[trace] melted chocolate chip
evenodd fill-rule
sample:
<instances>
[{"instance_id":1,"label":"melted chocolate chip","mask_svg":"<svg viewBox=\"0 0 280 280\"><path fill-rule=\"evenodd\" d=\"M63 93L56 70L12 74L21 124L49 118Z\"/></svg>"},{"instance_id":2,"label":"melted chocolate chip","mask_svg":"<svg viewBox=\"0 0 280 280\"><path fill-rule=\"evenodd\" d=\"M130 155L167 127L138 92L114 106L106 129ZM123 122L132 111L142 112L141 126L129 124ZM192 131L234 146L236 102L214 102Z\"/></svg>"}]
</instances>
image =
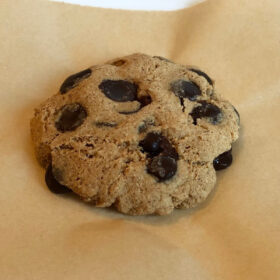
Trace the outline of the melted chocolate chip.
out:
<instances>
[{"instance_id":1,"label":"melted chocolate chip","mask_svg":"<svg viewBox=\"0 0 280 280\"><path fill-rule=\"evenodd\" d=\"M157 133L151 132L152 133L148 133L144 140L141 141L139 145L143 148L144 152L151 153L159 153L161 149L160 146L161 140L162 142L162 137L161 135Z\"/></svg>"},{"instance_id":2,"label":"melted chocolate chip","mask_svg":"<svg viewBox=\"0 0 280 280\"><path fill-rule=\"evenodd\" d=\"M50 165L49 165L46 171L45 177L45 181L50 191L57 194L61 194L68 193L72 192L72 190L61 184L57 181L53 174L52 170L52 166Z\"/></svg>"},{"instance_id":3,"label":"melted chocolate chip","mask_svg":"<svg viewBox=\"0 0 280 280\"><path fill-rule=\"evenodd\" d=\"M179 79L181 80L177 80L171 83L170 88L171 91L180 98L187 98L192 101L195 101L200 94L201 96L201 92L199 87L195 84L189 81L183 80Z\"/></svg>"},{"instance_id":4,"label":"melted chocolate chip","mask_svg":"<svg viewBox=\"0 0 280 280\"><path fill-rule=\"evenodd\" d=\"M177 164L176 160L172 157L168 156L160 155L151 159L147 167L147 169L148 173L152 174L157 177L160 181L163 181L169 179L174 176L177 170Z\"/></svg>"},{"instance_id":5,"label":"melted chocolate chip","mask_svg":"<svg viewBox=\"0 0 280 280\"><path fill-rule=\"evenodd\" d=\"M233 159L232 154L232 149L229 149L231 150L225 152L221 154L217 157L215 158L213 162L213 167L214 165L215 170L220 170L224 169L228 167L232 164Z\"/></svg>"},{"instance_id":6,"label":"melted chocolate chip","mask_svg":"<svg viewBox=\"0 0 280 280\"><path fill-rule=\"evenodd\" d=\"M132 101L137 99L137 94L138 86L134 83L128 81L122 80L103 80L99 86L99 88L105 95L105 96L114 101L119 102L123 102Z\"/></svg>"},{"instance_id":7,"label":"melted chocolate chip","mask_svg":"<svg viewBox=\"0 0 280 280\"><path fill-rule=\"evenodd\" d=\"M197 69L192 68L190 69L189 70L196 73L201 76L202 76L207 80L210 85L213 85L213 81L212 80L206 73L202 71Z\"/></svg>"},{"instance_id":8,"label":"melted chocolate chip","mask_svg":"<svg viewBox=\"0 0 280 280\"><path fill-rule=\"evenodd\" d=\"M64 94L71 89L77 86L80 81L87 78L91 75L92 71L90 68L88 69L87 69L72 75L67 78L63 83L60 88L60 93L63 94Z\"/></svg>"},{"instance_id":9,"label":"melted chocolate chip","mask_svg":"<svg viewBox=\"0 0 280 280\"><path fill-rule=\"evenodd\" d=\"M193 124L197 125L197 119L200 118L207 118L212 122L210 123L216 124L220 121L222 113L220 109L220 108L215 105L212 104L205 101L201 101L198 103L202 104L199 106L194 108L190 114L192 116L193 120Z\"/></svg>"},{"instance_id":10,"label":"melted chocolate chip","mask_svg":"<svg viewBox=\"0 0 280 280\"><path fill-rule=\"evenodd\" d=\"M74 130L82 124L87 116L87 112L83 106L77 103L71 103L73 104L68 104L64 106L60 109L60 114L59 118L55 123L56 128L61 132L72 131Z\"/></svg>"}]
</instances>

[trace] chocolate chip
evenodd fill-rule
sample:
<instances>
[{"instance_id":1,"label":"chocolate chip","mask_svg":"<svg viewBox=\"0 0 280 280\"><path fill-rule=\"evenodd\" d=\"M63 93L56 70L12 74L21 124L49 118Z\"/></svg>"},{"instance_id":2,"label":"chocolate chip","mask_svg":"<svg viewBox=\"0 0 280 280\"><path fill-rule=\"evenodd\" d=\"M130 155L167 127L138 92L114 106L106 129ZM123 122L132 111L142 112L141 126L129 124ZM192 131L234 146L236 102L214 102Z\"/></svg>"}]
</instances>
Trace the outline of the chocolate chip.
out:
<instances>
[{"instance_id":1,"label":"chocolate chip","mask_svg":"<svg viewBox=\"0 0 280 280\"><path fill-rule=\"evenodd\" d=\"M160 134L153 132L151 132L147 134L147 135L139 144L143 149L144 152L148 153L148 157L154 157L161 153L162 155L171 157L178 161L179 156L176 150L171 144L166 137L165 137Z\"/></svg>"},{"instance_id":2,"label":"chocolate chip","mask_svg":"<svg viewBox=\"0 0 280 280\"><path fill-rule=\"evenodd\" d=\"M162 138L162 137L160 134L152 132L151 132L147 134L144 140L141 141L139 145L143 148L144 152L151 153L159 153L161 148L160 149L160 145Z\"/></svg>"},{"instance_id":3,"label":"chocolate chip","mask_svg":"<svg viewBox=\"0 0 280 280\"><path fill-rule=\"evenodd\" d=\"M187 98L192 101L195 101L200 94L201 96L201 92L199 87L195 84L189 81L184 80L180 79L181 80L177 80L171 83L170 88L171 91L180 98Z\"/></svg>"},{"instance_id":4,"label":"chocolate chip","mask_svg":"<svg viewBox=\"0 0 280 280\"><path fill-rule=\"evenodd\" d=\"M144 95L137 98L137 99L141 104L141 108L143 108L145 106L149 105L152 101L151 96L149 95Z\"/></svg>"},{"instance_id":5,"label":"chocolate chip","mask_svg":"<svg viewBox=\"0 0 280 280\"><path fill-rule=\"evenodd\" d=\"M139 144L142 148L144 152L148 153L148 157L150 158L148 163L147 168L148 173L152 174L159 178L160 181L166 180L170 178L175 174L177 170L177 166L178 154L175 148L170 143L167 138L158 133L154 132L151 132L146 135L145 139L140 142Z\"/></svg>"},{"instance_id":6,"label":"chocolate chip","mask_svg":"<svg viewBox=\"0 0 280 280\"><path fill-rule=\"evenodd\" d=\"M115 61L112 63L112 65L117 66L121 66L126 63L126 61L122 59Z\"/></svg>"},{"instance_id":7,"label":"chocolate chip","mask_svg":"<svg viewBox=\"0 0 280 280\"><path fill-rule=\"evenodd\" d=\"M184 98L180 97L179 100L180 98L180 103L182 107L182 112L185 112L185 109Z\"/></svg>"},{"instance_id":8,"label":"chocolate chip","mask_svg":"<svg viewBox=\"0 0 280 280\"><path fill-rule=\"evenodd\" d=\"M64 106L60 109L59 116L60 114L59 118L55 123L55 125L58 130L62 132L68 131L72 131L74 130L82 124L87 116L87 112L83 106L77 103L71 103L73 104L68 104Z\"/></svg>"},{"instance_id":9,"label":"chocolate chip","mask_svg":"<svg viewBox=\"0 0 280 280\"><path fill-rule=\"evenodd\" d=\"M60 88L60 93L63 94L64 94L71 89L77 86L80 81L87 78L91 75L92 71L90 68L88 69L87 69L72 75L67 78L62 84Z\"/></svg>"},{"instance_id":10,"label":"chocolate chip","mask_svg":"<svg viewBox=\"0 0 280 280\"><path fill-rule=\"evenodd\" d=\"M215 105L212 104L205 101L200 101L200 106L194 108L190 114L192 116L193 120L193 124L197 125L197 119L200 118L207 118L209 119L211 123L216 124L221 120L222 113L220 109L220 108Z\"/></svg>"},{"instance_id":11,"label":"chocolate chip","mask_svg":"<svg viewBox=\"0 0 280 280\"><path fill-rule=\"evenodd\" d=\"M197 69L192 68L190 69L189 70L196 73L201 76L202 76L207 80L210 85L213 85L213 81L212 80L206 73L202 71Z\"/></svg>"},{"instance_id":12,"label":"chocolate chip","mask_svg":"<svg viewBox=\"0 0 280 280\"><path fill-rule=\"evenodd\" d=\"M138 87L136 84L128 81L122 80L103 80L99 86L99 88L105 95L107 97L112 100L119 102L124 102L136 100Z\"/></svg>"},{"instance_id":13,"label":"chocolate chip","mask_svg":"<svg viewBox=\"0 0 280 280\"><path fill-rule=\"evenodd\" d=\"M72 190L61 184L57 181L53 174L52 170L52 166L50 165L49 165L46 171L45 177L45 181L50 191L57 194L61 194L68 193L72 192Z\"/></svg>"},{"instance_id":14,"label":"chocolate chip","mask_svg":"<svg viewBox=\"0 0 280 280\"><path fill-rule=\"evenodd\" d=\"M177 170L177 164L176 160L172 157L168 156L160 155L153 158L152 158L147 167L147 169L148 173L152 174L157 177L160 181L163 181L169 179L174 176Z\"/></svg>"},{"instance_id":15,"label":"chocolate chip","mask_svg":"<svg viewBox=\"0 0 280 280\"><path fill-rule=\"evenodd\" d=\"M228 167L232 164L233 159L232 154L232 149L229 149L231 150L225 152L221 154L217 157L215 158L213 162L213 167L214 165L215 170L220 170L224 169Z\"/></svg>"},{"instance_id":16,"label":"chocolate chip","mask_svg":"<svg viewBox=\"0 0 280 280\"><path fill-rule=\"evenodd\" d=\"M161 137L160 148L162 152L162 155L168 156L174 158L176 160L180 159L179 158L178 154L176 150L171 144L166 137L163 136Z\"/></svg>"}]
</instances>

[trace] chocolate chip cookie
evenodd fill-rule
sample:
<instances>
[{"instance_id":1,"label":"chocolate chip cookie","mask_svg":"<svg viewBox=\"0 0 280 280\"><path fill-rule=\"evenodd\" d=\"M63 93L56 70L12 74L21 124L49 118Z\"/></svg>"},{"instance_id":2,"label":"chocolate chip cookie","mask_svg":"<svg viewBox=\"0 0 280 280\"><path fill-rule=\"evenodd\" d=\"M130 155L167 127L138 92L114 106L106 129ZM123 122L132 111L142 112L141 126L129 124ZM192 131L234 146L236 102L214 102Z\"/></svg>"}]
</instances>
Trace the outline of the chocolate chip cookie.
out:
<instances>
[{"instance_id":1,"label":"chocolate chip cookie","mask_svg":"<svg viewBox=\"0 0 280 280\"><path fill-rule=\"evenodd\" d=\"M180 65L161 57L142 54L134 54L128 56L112 60L102 65L96 65L68 77L62 84L58 92L38 107L31 122L31 133L38 161L46 170L46 182L50 190L56 193L74 192L84 200L98 207L115 206L120 212L133 215L156 214L163 215L171 213L174 208L191 208L204 201L215 185L216 179L216 171L228 167L232 162L231 145L238 138L240 117L235 108L227 101L221 98L216 90L214 81L202 70L184 65Z\"/></svg>"}]
</instances>

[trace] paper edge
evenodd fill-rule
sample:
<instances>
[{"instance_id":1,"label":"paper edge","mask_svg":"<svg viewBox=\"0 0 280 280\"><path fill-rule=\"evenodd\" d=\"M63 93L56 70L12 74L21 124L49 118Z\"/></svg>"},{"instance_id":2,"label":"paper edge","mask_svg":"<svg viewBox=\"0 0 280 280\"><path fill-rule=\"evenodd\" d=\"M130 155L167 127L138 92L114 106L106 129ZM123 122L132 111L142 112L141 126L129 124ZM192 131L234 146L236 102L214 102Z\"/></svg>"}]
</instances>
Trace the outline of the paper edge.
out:
<instances>
[{"instance_id":1,"label":"paper edge","mask_svg":"<svg viewBox=\"0 0 280 280\"><path fill-rule=\"evenodd\" d=\"M77 5L101 8L117 9L126 10L131 10L154 11L173 11L187 8L194 5L206 1L204 0L171 0L173 1L165 0L143 0L139 1L121 0L116 1L112 0L101 0L103 1L95 0L48 0L54 2L60 2Z\"/></svg>"}]
</instances>

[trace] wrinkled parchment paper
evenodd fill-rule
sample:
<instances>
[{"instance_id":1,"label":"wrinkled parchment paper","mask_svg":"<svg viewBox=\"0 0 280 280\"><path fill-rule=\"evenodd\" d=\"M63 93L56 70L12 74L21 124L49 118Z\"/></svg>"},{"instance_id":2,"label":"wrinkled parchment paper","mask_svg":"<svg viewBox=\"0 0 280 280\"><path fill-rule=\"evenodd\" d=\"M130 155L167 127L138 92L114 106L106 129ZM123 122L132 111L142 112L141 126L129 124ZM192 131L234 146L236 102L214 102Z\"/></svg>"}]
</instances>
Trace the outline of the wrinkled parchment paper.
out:
<instances>
[{"instance_id":1,"label":"wrinkled parchment paper","mask_svg":"<svg viewBox=\"0 0 280 280\"><path fill-rule=\"evenodd\" d=\"M108 10L42 1L20 0L1 0L0 5L0 236L0 280L64 279L141 280L145 279L236 280L280 279L280 82L280 0L211 0L185 10L173 12L145 12ZM216 80L217 89L234 104L241 114L242 128L240 141L233 146L234 163L228 170L218 172L218 185L205 204L194 210L176 210L171 216L129 217L108 209L97 209L68 196L57 196L49 192L44 183L44 173L35 160L29 132L29 121L33 114L33 108L57 91L64 78L90 65L100 63L115 57L129 54L134 52L143 52L148 54L165 56L179 63L198 65Z\"/></svg>"}]
</instances>

